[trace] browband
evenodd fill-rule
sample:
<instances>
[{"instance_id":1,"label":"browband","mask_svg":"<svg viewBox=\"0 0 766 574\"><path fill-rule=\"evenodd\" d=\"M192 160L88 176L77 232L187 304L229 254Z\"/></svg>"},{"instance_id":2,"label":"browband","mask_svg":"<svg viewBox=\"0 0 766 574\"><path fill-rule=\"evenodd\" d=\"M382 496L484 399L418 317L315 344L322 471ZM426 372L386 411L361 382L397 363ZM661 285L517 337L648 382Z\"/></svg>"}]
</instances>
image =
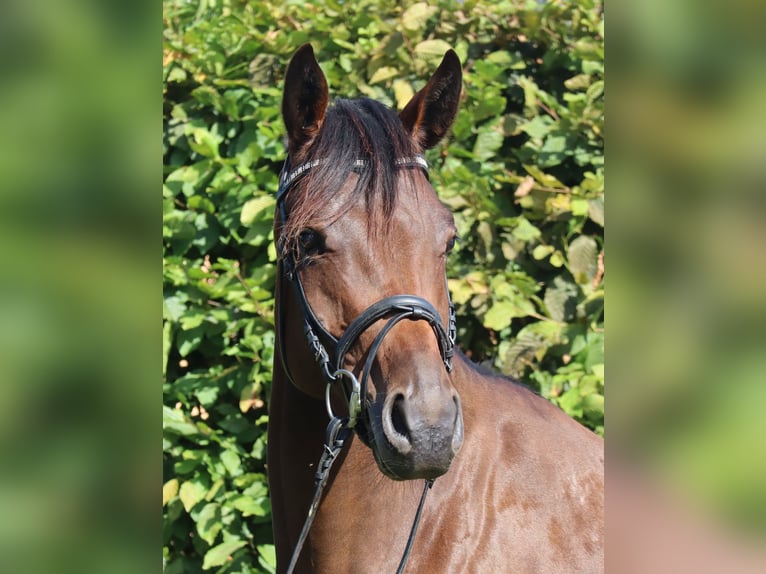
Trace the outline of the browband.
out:
<instances>
[{"instance_id":1,"label":"browband","mask_svg":"<svg viewBox=\"0 0 766 574\"><path fill-rule=\"evenodd\" d=\"M295 181L311 169L327 160L315 159L304 163L291 170L289 168L289 162L285 161L285 165L279 179L279 186L276 197L278 203L283 197ZM410 157L397 158L394 163L396 167L408 168L415 167L421 168L428 174L428 164L426 158L420 154L416 154ZM357 171L363 169L370 163L366 160L362 159L358 159L353 162L352 170Z\"/></svg>"}]
</instances>

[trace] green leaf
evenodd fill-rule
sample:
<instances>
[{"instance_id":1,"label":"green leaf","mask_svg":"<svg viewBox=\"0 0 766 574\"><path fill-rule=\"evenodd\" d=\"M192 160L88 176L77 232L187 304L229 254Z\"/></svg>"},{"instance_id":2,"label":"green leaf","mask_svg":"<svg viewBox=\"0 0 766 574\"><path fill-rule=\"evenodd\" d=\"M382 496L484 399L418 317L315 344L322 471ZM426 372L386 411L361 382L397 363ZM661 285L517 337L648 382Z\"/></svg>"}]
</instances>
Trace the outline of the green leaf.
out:
<instances>
[{"instance_id":1,"label":"green leaf","mask_svg":"<svg viewBox=\"0 0 766 574\"><path fill-rule=\"evenodd\" d=\"M259 555L259 563L269 571L273 573L276 569L276 555L275 546L272 544L265 544L263 545L258 545L257 548Z\"/></svg>"},{"instance_id":2,"label":"green leaf","mask_svg":"<svg viewBox=\"0 0 766 574\"><path fill-rule=\"evenodd\" d=\"M199 434L199 429L185 417L184 413L179 409L173 409L163 404L163 430L175 434L183 436L191 436Z\"/></svg>"},{"instance_id":3,"label":"green leaf","mask_svg":"<svg viewBox=\"0 0 766 574\"><path fill-rule=\"evenodd\" d=\"M171 321L165 321L163 327L162 349L163 355L162 374L165 378L167 371L167 365L170 351L172 347L172 334L173 330Z\"/></svg>"},{"instance_id":4,"label":"green leaf","mask_svg":"<svg viewBox=\"0 0 766 574\"><path fill-rule=\"evenodd\" d=\"M408 81L402 79L398 79L393 82L394 93L398 110L402 110L414 95L414 91L411 85Z\"/></svg>"},{"instance_id":5,"label":"green leaf","mask_svg":"<svg viewBox=\"0 0 766 574\"><path fill-rule=\"evenodd\" d=\"M226 469L231 476L236 476L242 472L241 468L241 464L240 457L234 452L230 450L225 450L221 455L221 461L224 465Z\"/></svg>"},{"instance_id":6,"label":"green leaf","mask_svg":"<svg viewBox=\"0 0 766 574\"><path fill-rule=\"evenodd\" d=\"M451 295L454 302L460 305L469 301L476 293L476 283L467 281L464 279L449 279L448 282Z\"/></svg>"},{"instance_id":7,"label":"green leaf","mask_svg":"<svg viewBox=\"0 0 766 574\"><path fill-rule=\"evenodd\" d=\"M176 296L165 297L163 304L163 318L169 319L176 322L179 320L186 310L186 297Z\"/></svg>"},{"instance_id":8,"label":"green leaf","mask_svg":"<svg viewBox=\"0 0 766 574\"><path fill-rule=\"evenodd\" d=\"M518 217L516 223L512 231L513 236L525 242L541 237L542 233L540 229L531 224L525 217Z\"/></svg>"},{"instance_id":9,"label":"green leaf","mask_svg":"<svg viewBox=\"0 0 766 574\"><path fill-rule=\"evenodd\" d=\"M496 151L502 146L504 138L501 132L493 130L488 130L486 131L482 131L477 137L473 150L473 154L477 160L485 161L495 156Z\"/></svg>"},{"instance_id":10,"label":"green leaf","mask_svg":"<svg viewBox=\"0 0 766 574\"><path fill-rule=\"evenodd\" d=\"M542 260L555 251L555 249L553 246L545 245L537 245L533 250L532 254L534 259L538 260Z\"/></svg>"},{"instance_id":11,"label":"green leaf","mask_svg":"<svg viewBox=\"0 0 766 574\"><path fill-rule=\"evenodd\" d=\"M221 508L218 503L207 503L196 517L196 528L199 535L202 539L210 545L212 545L223 527Z\"/></svg>"},{"instance_id":12,"label":"green leaf","mask_svg":"<svg viewBox=\"0 0 766 574\"><path fill-rule=\"evenodd\" d=\"M437 40L426 40L421 42L415 46L415 53L428 57L441 57L451 48L450 44L443 40L435 39Z\"/></svg>"},{"instance_id":13,"label":"green leaf","mask_svg":"<svg viewBox=\"0 0 766 574\"><path fill-rule=\"evenodd\" d=\"M199 502L203 500L208 488L200 479L192 479L181 484L178 495L182 502L186 511L191 512L192 508Z\"/></svg>"},{"instance_id":14,"label":"green leaf","mask_svg":"<svg viewBox=\"0 0 766 574\"><path fill-rule=\"evenodd\" d=\"M579 90L587 88L591 82L591 75L587 74L579 74L570 78L564 82L565 87L569 90Z\"/></svg>"},{"instance_id":15,"label":"green leaf","mask_svg":"<svg viewBox=\"0 0 766 574\"><path fill-rule=\"evenodd\" d=\"M260 220L252 222L249 226L250 228L242 241L244 243L256 246L260 246L270 241L273 229L273 223L269 220Z\"/></svg>"},{"instance_id":16,"label":"green leaf","mask_svg":"<svg viewBox=\"0 0 766 574\"><path fill-rule=\"evenodd\" d=\"M520 127L521 130L533 138L542 140L551 130L553 127L553 120L547 116L537 116Z\"/></svg>"},{"instance_id":17,"label":"green leaf","mask_svg":"<svg viewBox=\"0 0 766 574\"><path fill-rule=\"evenodd\" d=\"M570 270L575 279L578 284L587 284L592 281L596 273L598 248L596 241L592 238L588 236L579 236L570 243L567 251L567 255Z\"/></svg>"},{"instance_id":18,"label":"green leaf","mask_svg":"<svg viewBox=\"0 0 766 574\"><path fill-rule=\"evenodd\" d=\"M498 50L500 51L495 51L485 56L485 60L502 66L507 67L513 62L513 58L510 52L506 50Z\"/></svg>"},{"instance_id":19,"label":"green leaf","mask_svg":"<svg viewBox=\"0 0 766 574\"><path fill-rule=\"evenodd\" d=\"M604 377L605 367L604 363L599 363L590 366L591 372L597 377L603 381Z\"/></svg>"},{"instance_id":20,"label":"green leaf","mask_svg":"<svg viewBox=\"0 0 766 574\"><path fill-rule=\"evenodd\" d=\"M384 66L377 69L373 74L369 81L371 85L399 76L399 72L396 68L389 66Z\"/></svg>"},{"instance_id":21,"label":"green leaf","mask_svg":"<svg viewBox=\"0 0 766 574\"><path fill-rule=\"evenodd\" d=\"M174 67L168 75L167 79L167 83L181 83L185 81L187 77L186 71L178 67Z\"/></svg>"},{"instance_id":22,"label":"green leaf","mask_svg":"<svg viewBox=\"0 0 766 574\"><path fill-rule=\"evenodd\" d=\"M544 186L556 189L567 189L556 177L545 173L540 169L533 165L523 165L524 169L539 183Z\"/></svg>"},{"instance_id":23,"label":"green leaf","mask_svg":"<svg viewBox=\"0 0 766 574\"><path fill-rule=\"evenodd\" d=\"M506 98L499 95L489 94L481 99L473 113L474 122L488 118L494 118L500 116L505 109L506 105ZM505 135L507 131L505 126L501 132ZM508 119L504 119L504 125L507 120Z\"/></svg>"},{"instance_id":24,"label":"green leaf","mask_svg":"<svg viewBox=\"0 0 766 574\"><path fill-rule=\"evenodd\" d=\"M603 228L604 226L604 202L603 195L599 197L588 201L588 215L590 219L599 225Z\"/></svg>"},{"instance_id":25,"label":"green leaf","mask_svg":"<svg viewBox=\"0 0 766 574\"><path fill-rule=\"evenodd\" d=\"M583 415L582 404L582 400L578 388L575 387L568 390L562 394L558 401L559 406L569 415L575 417L580 417Z\"/></svg>"},{"instance_id":26,"label":"green leaf","mask_svg":"<svg viewBox=\"0 0 766 574\"><path fill-rule=\"evenodd\" d=\"M212 201L205 197L196 195L189 198L187 204L189 208L194 210L206 212L211 214L215 212L215 206Z\"/></svg>"},{"instance_id":27,"label":"green leaf","mask_svg":"<svg viewBox=\"0 0 766 574\"><path fill-rule=\"evenodd\" d=\"M596 60L586 60L582 62L582 69L585 74L599 74L599 75L604 73L604 62Z\"/></svg>"},{"instance_id":28,"label":"green leaf","mask_svg":"<svg viewBox=\"0 0 766 574\"><path fill-rule=\"evenodd\" d=\"M561 251L556 250L550 257L549 262L553 267L562 267L564 264L564 257Z\"/></svg>"},{"instance_id":29,"label":"green leaf","mask_svg":"<svg viewBox=\"0 0 766 574\"><path fill-rule=\"evenodd\" d=\"M199 389L195 391L195 395L200 403L202 405L206 407L212 407L218 397L221 390L220 386L216 385L205 387Z\"/></svg>"},{"instance_id":30,"label":"green leaf","mask_svg":"<svg viewBox=\"0 0 766 574\"><path fill-rule=\"evenodd\" d=\"M432 6L425 2L418 2L409 7L402 15L402 26L407 30L412 31L416 31L421 29L429 18L439 10L436 6Z\"/></svg>"},{"instance_id":31,"label":"green leaf","mask_svg":"<svg viewBox=\"0 0 766 574\"><path fill-rule=\"evenodd\" d=\"M544 301L550 317L556 321L565 322L573 318L575 314L577 301L578 287L560 275L554 278L552 285L547 288L544 297Z\"/></svg>"},{"instance_id":32,"label":"green leaf","mask_svg":"<svg viewBox=\"0 0 766 574\"><path fill-rule=\"evenodd\" d=\"M599 421L604 419L604 396L599 394L590 394L582 397L582 408L584 416L593 421Z\"/></svg>"},{"instance_id":33,"label":"green leaf","mask_svg":"<svg viewBox=\"0 0 766 574\"><path fill-rule=\"evenodd\" d=\"M267 210L270 214L276 205L276 201L274 197L269 194L249 200L243 205L240 217L240 222L245 226L250 226L255 218L260 214Z\"/></svg>"},{"instance_id":34,"label":"green leaf","mask_svg":"<svg viewBox=\"0 0 766 574\"><path fill-rule=\"evenodd\" d=\"M594 83L587 89L586 96L589 102L591 102L599 97L603 94L604 90L604 83L602 80Z\"/></svg>"},{"instance_id":35,"label":"green leaf","mask_svg":"<svg viewBox=\"0 0 766 574\"><path fill-rule=\"evenodd\" d=\"M503 373L512 376L521 377L527 363L533 360L541 361L548 347L559 343L562 329L560 324L549 321L540 321L524 326L516 335L513 341L503 341L498 350L498 358L496 363Z\"/></svg>"},{"instance_id":36,"label":"green leaf","mask_svg":"<svg viewBox=\"0 0 766 574\"><path fill-rule=\"evenodd\" d=\"M177 335L178 346L178 350L181 357L186 357L193 351L198 348L202 341L204 336L204 331L203 327L199 326L185 331L179 331Z\"/></svg>"},{"instance_id":37,"label":"green leaf","mask_svg":"<svg viewBox=\"0 0 766 574\"><path fill-rule=\"evenodd\" d=\"M212 165L211 160L204 160L191 165L180 167L169 174L165 180L165 185L175 194L181 191L188 196L192 195L194 191L194 184L202 180L209 171Z\"/></svg>"},{"instance_id":38,"label":"green leaf","mask_svg":"<svg viewBox=\"0 0 766 574\"><path fill-rule=\"evenodd\" d=\"M180 325L183 330L189 330L200 326L204 322L206 315L200 312L187 312L180 320Z\"/></svg>"},{"instance_id":39,"label":"green leaf","mask_svg":"<svg viewBox=\"0 0 766 574\"><path fill-rule=\"evenodd\" d=\"M270 515L271 511L271 507L269 499L267 497L263 497L254 498L250 496L241 496L236 498L231 502L231 506L242 512L243 516L252 516L265 517Z\"/></svg>"},{"instance_id":40,"label":"green leaf","mask_svg":"<svg viewBox=\"0 0 766 574\"><path fill-rule=\"evenodd\" d=\"M565 151L567 146L567 141L565 137L560 135L551 135L546 138L544 143L540 151L546 153L552 154L555 153L560 153Z\"/></svg>"},{"instance_id":41,"label":"green leaf","mask_svg":"<svg viewBox=\"0 0 766 574\"><path fill-rule=\"evenodd\" d=\"M602 333L590 333L588 337L588 342L587 353L584 364L586 368L590 370L601 365L602 375L603 380L604 348L604 341Z\"/></svg>"},{"instance_id":42,"label":"green leaf","mask_svg":"<svg viewBox=\"0 0 766 574\"><path fill-rule=\"evenodd\" d=\"M517 315L517 307L509 301L498 301L493 304L486 313L483 319L483 324L486 328L498 331L502 330L509 325L512 318Z\"/></svg>"},{"instance_id":43,"label":"green leaf","mask_svg":"<svg viewBox=\"0 0 766 574\"><path fill-rule=\"evenodd\" d=\"M179 482L177 478L173 478L165 483L163 486L163 507L178 494L179 488Z\"/></svg>"},{"instance_id":44,"label":"green leaf","mask_svg":"<svg viewBox=\"0 0 766 574\"><path fill-rule=\"evenodd\" d=\"M199 466L201 461L196 459L185 460L176 462L173 467L174 472L179 475L188 475L195 469Z\"/></svg>"},{"instance_id":45,"label":"green leaf","mask_svg":"<svg viewBox=\"0 0 766 574\"><path fill-rule=\"evenodd\" d=\"M222 543L212 548L205 554L202 567L204 571L213 567L222 565L228 560L235 551L247 544L245 540L233 539Z\"/></svg>"},{"instance_id":46,"label":"green leaf","mask_svg":"<svg viewBox=\"0 0 766 574\"><path fill-rule=\"evenodd\" d=\"M208 157L219 158L219 146L222 141L221 137L204 128L192 128L190 134L192 137L189 141L190 147L199 154Z\"/></svg>"},{"instance_id":47,"label":"green leaf","mask_svg":"<svg viewBox=\"0 0 766 574\"><path fill-rule=\"evenodd\" d=\"M570 201L570 206L572 214L576 216L583 216L588 214L589 204L587 200L580 198L575 198Z\"/></svg>"}]
</instances>

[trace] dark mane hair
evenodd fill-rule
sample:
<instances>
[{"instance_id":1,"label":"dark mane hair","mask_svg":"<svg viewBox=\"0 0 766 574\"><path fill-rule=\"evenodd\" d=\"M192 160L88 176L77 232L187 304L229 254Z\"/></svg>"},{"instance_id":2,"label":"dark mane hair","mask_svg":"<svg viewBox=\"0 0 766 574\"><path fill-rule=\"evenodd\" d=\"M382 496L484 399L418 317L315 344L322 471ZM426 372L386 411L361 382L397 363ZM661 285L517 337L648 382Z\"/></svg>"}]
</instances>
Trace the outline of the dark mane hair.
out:
<instances>
[{"instance_id":1,"label":"dark mane hair","mask_svg":"<svg viewBox=\"0 0 766 574\"><path fill-rule=\"evenodd\" d=\"M352 201L337 213L332 214L330 220L321 222L327 224L342 216L355 202L363 197L370 217L369 231L382 229L389 220L396 204L398 170L394 167L397 159L410 157L419 152L395 111L379 102L366 98L353 99L340 99L328 108L321 130L300 163L319 160L319 164L310 169L287 194L287 210L289 214L283 233L288 244L293 244L302 230L317 224L318 212L345 183L353 170L360 176L354 189ZM364 169L353 169L357 159L366 161Z\"/></svg>"}]
</instances>

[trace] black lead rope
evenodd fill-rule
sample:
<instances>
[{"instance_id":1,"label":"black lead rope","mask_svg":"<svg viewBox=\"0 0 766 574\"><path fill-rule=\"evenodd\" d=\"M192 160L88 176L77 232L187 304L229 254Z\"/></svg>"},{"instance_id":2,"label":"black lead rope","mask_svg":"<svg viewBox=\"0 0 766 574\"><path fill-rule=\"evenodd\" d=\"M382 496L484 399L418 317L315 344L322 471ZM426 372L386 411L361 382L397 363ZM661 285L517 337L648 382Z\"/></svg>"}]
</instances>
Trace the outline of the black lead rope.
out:
<instances>
[{"instance_id":1,"label":"black lead rope","mask_svg":"<svg viewBox=\"0 0 766 574\"><path fill-rule=\"evenodd\" d=\"M424 507L427 494L432 487L435 479L426 479L424 487L410 533L405 550L396 573L401 574L403 573L412 548L422 512Z\"/></svg>"},{"instance_id":2,"label":"black lead rope","mask_svg":"<svg viewBox=\"0 0 766 574\"><path fill-rule=\"evenodd\" d=\"M315 491L301 532L288 567L287 574L293 573L313 522L332 466L352 431L353 430L346 426L348 421L334 416L328 425L326 433L326 439L315 476ZM434 479L427 479L419 503L404 552L397 570L397 574L403 573L411 551L424 507L427 494L434 484Z\"/></svg>"},{"instance_id":3,"label":"black lead rope","mask_svg":"<svg viewBox=\"0 0 766 574\"><path fill-rule=\"evenodd\" d=\"M353 432L347 427L342 419L333 416L328 425L326 433L326 439L315 477L315 489L313 498L299 538L293 553L287 574L292 574L296 565L302 549L316 514L317 509L332 466L349 435Z\"/></svg>"}]
</instances>

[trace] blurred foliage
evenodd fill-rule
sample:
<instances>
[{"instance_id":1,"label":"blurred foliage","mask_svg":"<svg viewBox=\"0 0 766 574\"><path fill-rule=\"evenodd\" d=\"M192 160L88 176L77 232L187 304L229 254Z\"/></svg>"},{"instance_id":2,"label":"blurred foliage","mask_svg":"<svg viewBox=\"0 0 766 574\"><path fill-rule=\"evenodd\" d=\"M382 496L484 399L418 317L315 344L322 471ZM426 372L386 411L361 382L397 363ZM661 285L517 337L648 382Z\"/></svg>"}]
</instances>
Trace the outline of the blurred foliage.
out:
<instances>
[{"instance_id":1,"label":"blurred foliage","mask_svg":"<svg viewBox=\"0 0 766 574\"><path fill-rule=\"evenodd\" d=\"M128 574L157 568L158 519L147 525L146 517L156 515L157 484L161 479L158 451L159 294L156 244L159 233L157 181L161 177L158 82L145 73L157 65L157 37L162 31L156 9L135 2L120 16L103 3L28 1L4 2L0 19L0 183L0 425L0 571L32 574L62 572ZM155 546L149 559L135 547ZM144 29L147 13L155 22Z\"/></svg>"},{"instance_id":2,"label":"blurred foliage","mask_svg":"<svg viewBox=\"0 0 766 574\"><path fill-rule=\"evenodd\" d=\"M163 199L164 279L163 338L164 408L164 558L167 572L271 572L275 568L265 467L265 433L273 347L273 292L276 269L271 226L278 173L284 158L280 109L282 75L293 51L304 42L312 42L334 97L368 96L400 109L423 84L448 48L456 49L465 70L463 102L450 139L429 153L434 188L455 214L461 239L448 266L449 286L458 309L459 345L474 361L488 364L527 383L595 431L603 433L604 389L603 299L604 295L603 9L592 0L403 3L367 0L351 3L201 1L197 3L165 0L163 65L164 173Z\"/></svg>"},{"instance_id":3,"label":"blurred foliage","mask_svg":"<svg viewBox=\"0 0 766 574\"><path fill-rule=\"evenodd\" d=\"M763 153L766 148L766 75L766 43L761 24L766 16L765 3L741 2L725 7L714 2L650 0L616 5L609 15L610 55L617 64L610 67L609 144L611 228L618 231L610 237L609 355L610 359L609 460L628 459L666 489L672 498L692 509L699 519L713 518L730 529L746 532L766 549L766 456L765 378L766 368L766 259L762 253L766 240L766 172Z\"/></svg>"}]
</instances>

